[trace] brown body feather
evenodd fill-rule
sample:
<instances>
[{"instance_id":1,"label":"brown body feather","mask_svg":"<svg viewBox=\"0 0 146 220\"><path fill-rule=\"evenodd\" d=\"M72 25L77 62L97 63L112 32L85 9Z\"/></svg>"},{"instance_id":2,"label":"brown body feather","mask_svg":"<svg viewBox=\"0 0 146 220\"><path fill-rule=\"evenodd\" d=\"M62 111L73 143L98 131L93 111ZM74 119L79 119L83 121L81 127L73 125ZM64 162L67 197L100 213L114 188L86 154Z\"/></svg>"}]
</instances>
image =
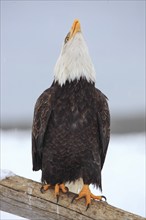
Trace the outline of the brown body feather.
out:
<instances>
[{"instance_id":1,"label":"brown body feather","mask_svg":"<svg viewBox=\"0 0 146 220\"><path fill-rule=\"evenodd\" d=\"M46 182L53 185L57 183L62 183L74 181L82 177L84 184L94 184L101 189L101 172L104 162L108 146L110 133L110 118L107 99L101 91L95 88L94 83L87 82L86 80L81 78L79 81L75 80L71 82L67 82L61 87L57 82L52 84L50 88L43 92L41 96L38 99L35 107L32 134L32 147L33 169L36 171L40 169L42 170L42 182Z\"/></svg>"}]
</instances>

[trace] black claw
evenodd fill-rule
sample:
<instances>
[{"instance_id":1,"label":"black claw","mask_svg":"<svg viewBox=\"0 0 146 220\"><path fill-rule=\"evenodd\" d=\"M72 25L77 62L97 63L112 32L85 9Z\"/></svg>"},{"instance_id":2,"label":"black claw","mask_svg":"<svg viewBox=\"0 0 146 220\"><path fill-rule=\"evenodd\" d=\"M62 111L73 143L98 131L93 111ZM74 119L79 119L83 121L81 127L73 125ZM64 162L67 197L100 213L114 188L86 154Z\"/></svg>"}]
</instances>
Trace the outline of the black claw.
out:
<instances>
[{"instance_id":1,"label":"black claw","mask_svg":"<svg viewBox=\"0 0 146 220\"><path fill-rule=\"evenodd\" d=\"M107 200L105 196L100 196L105 200L103 201L107 201Z\"/></svg>"},{"instance_id":2,"label":"black claw","mask_svg":"<svg viewBox=\"0 0 146 220\"><path fill-rule=\"evenodd\" d=\"M57 204L59 201L59 195L56 195L57 200Z\"/></svg>"},{"instance_id":3,"label":"black claw","mask_svg":"<svg viewBox=\"0 0 146 220\"><path fill-rule=\"evenodd\" d=\"M86 208L86 212L90 206L90 204L88 204Z\"/></svg>"},{"instance_id":4,"label":"black claw","mask_svg":"<svg viewBox=\"0 0 146 220\"><path fill-rule=\"evenodd\" d=\"M67 192L66 193L67 197L69 197L69 190L67 186L66 188Z\"/></svg>"},{"instance_id":5,"label":"black claw","mask_svg":"<svg viewBox=\"0 0 146 220\"><path fill-rule=\"evenodd\" d=\"M75 195L72 199L71 203L75 202L74 201L78 196L79 195Z\"/></svg>"},{"instance_id":6,"label":"black claw","mask_svg":"<svg viewBox=\"0 0 146 220\"><path fill-rule=\"evenodd\" d=\"M69 188L67 187L64 188L68 191L66 193L70 192L69 191Z\"/></svg>"},{"instance_id":7,"label":"black claw","mask_svg":"<svg viewBox=\"0 0 146 220\"><path fill-rule=\"evenodd\" d=\"M40 192L43 193L45 192L44 187L43 189L43 185L40 189Z\"/></svg>"}]
</instances>

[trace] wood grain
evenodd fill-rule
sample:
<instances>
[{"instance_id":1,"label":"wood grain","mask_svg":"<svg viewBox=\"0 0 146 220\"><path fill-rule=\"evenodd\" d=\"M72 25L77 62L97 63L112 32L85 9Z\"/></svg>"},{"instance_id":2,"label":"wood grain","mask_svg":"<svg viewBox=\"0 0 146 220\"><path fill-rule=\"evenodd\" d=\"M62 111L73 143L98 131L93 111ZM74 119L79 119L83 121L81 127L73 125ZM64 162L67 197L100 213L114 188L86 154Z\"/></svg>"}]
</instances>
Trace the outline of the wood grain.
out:
<instances>
[{"instance_id":1,"label":"wood grain","mask_svg":"<svg viewBox=\"0 0 146 220\"><path fill-rule=\"evenodd\" d=\"M74 201L74 203L71 203L72 199L75 194L70 192L67 194L60 193L60 196L58 204L56 203L56 199L54 195L54 190L50 189L43 194L40 191L41 184L26 178L18 176L13 176L8 178L7 178L0 181L0 192L1 206L1 210L7 212L23 217L33 220L47 220L45 219L52 220L69 220L73 219L78 220L134 220L144 220L145 218L136 215L112 206L105 202L93 201L89 209L86 211L84 198L79 201Z\"/></svg>"}]
</instances>

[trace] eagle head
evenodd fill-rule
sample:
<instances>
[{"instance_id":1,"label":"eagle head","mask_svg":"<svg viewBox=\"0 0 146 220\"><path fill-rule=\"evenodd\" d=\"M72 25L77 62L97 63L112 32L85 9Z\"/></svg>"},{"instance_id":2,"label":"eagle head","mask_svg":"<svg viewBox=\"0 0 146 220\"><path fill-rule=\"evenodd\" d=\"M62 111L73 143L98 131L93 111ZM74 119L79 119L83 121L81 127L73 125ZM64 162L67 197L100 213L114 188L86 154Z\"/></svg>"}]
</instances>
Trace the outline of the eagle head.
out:
<instances>
[{"instance_id":1,"label":"eagle head","mask_svg":"<svg viewBox=\"0 0 146 220\"><path fill-rule=\"evenodd\" d=\"M72 82L70 81L76 80L74 79L79 80L81 77L86 79L88 82L95 83L95 75L96 75L94 67L90 57L89 54L87 46L82 34L81 29L80 23L78 19L75 19L70 30L70 31L65 38L60 55L56 63L54 70L54 78L55 82L57 82L62 86L67 81Z\"/></svg>"}]
</instances>

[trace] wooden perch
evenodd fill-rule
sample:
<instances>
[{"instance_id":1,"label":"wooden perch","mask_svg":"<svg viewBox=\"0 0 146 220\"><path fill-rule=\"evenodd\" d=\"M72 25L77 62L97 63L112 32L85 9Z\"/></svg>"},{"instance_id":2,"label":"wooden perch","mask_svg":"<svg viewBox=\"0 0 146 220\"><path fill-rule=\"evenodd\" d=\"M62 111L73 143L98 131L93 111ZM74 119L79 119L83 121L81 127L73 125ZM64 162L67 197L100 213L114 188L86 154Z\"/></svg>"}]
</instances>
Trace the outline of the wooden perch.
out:
<instances>
[{"instance_id":1,"label":"wooden perch","mask_svg":"<svg viewBox=\"0 0 146 220\"><path fill-rule=\"evenodd\" d=\"M64 194L60 192L59 202L57 205L53 189L49 189L48 191L43 194L40 191L41 184L37 182L18 176L13 176L8 178L1 180L0 183L1 210L23 217L33 220L72 220L70 219L79 220L95 220L93 219L100 220L144 220L145 218L136 215L117 208L110 205L105 202L93 201L89 209L86 211L84 198L79 201L74 201L74 203L71 203L72 199L75 194L70 192L68 194Z\"/></svg>"}]
</instances>

